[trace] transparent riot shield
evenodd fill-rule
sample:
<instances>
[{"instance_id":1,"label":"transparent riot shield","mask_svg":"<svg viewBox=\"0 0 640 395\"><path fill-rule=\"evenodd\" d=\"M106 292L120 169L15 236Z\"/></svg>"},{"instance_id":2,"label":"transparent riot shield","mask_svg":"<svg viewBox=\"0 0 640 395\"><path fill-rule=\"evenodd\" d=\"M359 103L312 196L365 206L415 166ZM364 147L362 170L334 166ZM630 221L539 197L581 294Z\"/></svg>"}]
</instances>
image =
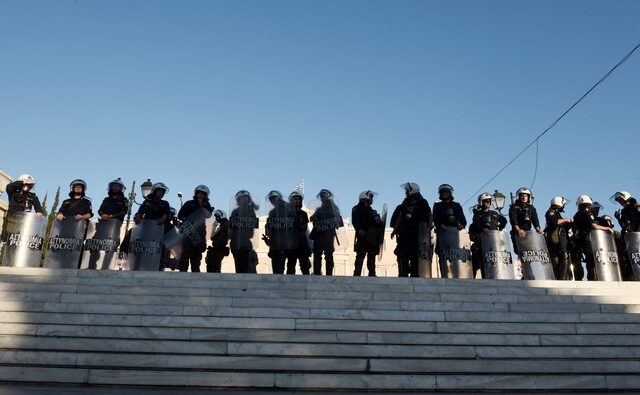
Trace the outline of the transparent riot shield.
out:
<instances>
[{"instance_id":1,"label":"transparent riot shield","mask_svg":"<svg viewBox=\"0 0 640 395\"><path fill-rule=\"evenodd\" d=\"M471 253L469 239L461 237L461 232L457 229L449 226L446 230L440 229L437 234L439 246L439 265L442 278L473 278L473 267L471 259Z\"/></svg>"},{"instance_id":2,"label":"transparent riot shield","mask_svg":"<svg viewBox=\"0 0 640 395\"><path fill-rule=\"evenodd\" d=\"M348 247L348 238L346 228L339 208L339 204L337 200L333 198L320 198L310 202L309 209L311 210L310 221L312 225L311 237L315 245L320 245L326 247L333 245L335 251L345 252Z\"/></svg>"},{"instance_id":3,"label":"transparent riot shield","mask_svg":"<svg viewBox=\"0 0 640 395\"><path fill-rule=\"evenodd\" d=\"M229 225L229 232L230 246L231 250L257 250L259 246L261 235L259 228L259 219L258 215L259 209L259 205L255 204L250 195L239 199L240 200L233 199L230 206Z\"/></svg>"},{"instance_id":4,"label":"transparent riot shield","mask_svg":"<svg viewBox=\"0 0 640 395\"><path fill-rule=\"evenodd\" d=\"M621 277L619 263L619 259L613 234L609 232L600 230L592 230L589 234L589 239L592 249L595 267L596 278L600 281L620 281Z\"/></svg>"},{"instance_id":5,"label":"transparent riot shield","mask_svg":"<svg viewBox=\"0 0 640 395\"><path fill-rule=\"evenodd\" d=\"M516 235L515 239L519 250L519 255L522 265L523 280L554 280L555 278L551 261L544 236L534 231L527 231L525 237L521 238Z\"/></svg>"},{"instance_id":6,"label":"transparent riot shield","mask_svg":"<svg viewBox=\"0 0 640 395\"><path fill-rule=\"evenodd\" d=\"M120 242L120 233L122 225L122 221L118 219L110 219L106 221L100 219L93 227L95 232L91 232L92 225L87 233L87 237L85 241L81 264L81 269L88 269L109 270L114 264L117 257L118 249Z\"/></svg>"},{"instance_id":7,"label":"transparent riot shield","mask_svg":"<svg viewBox=\"0 0 640 395\"><path fill-rule=\"evenodd\" d=\"M293 250L297 248L298 240L296 226L296 215L295 208L289 203L280 198L273 201L267 199L265 204L266 220L265 234L269 243L269 248L276 250Z\"/></svg>"},{"instance_id":8,"label":"transparent riot shield","mask_svg":"<svg viewBox=\"0 0 640 395\"><path fill-rule=\"evenodd\" d=\"M432 277L432 270L433 252L434 250L431 238L431 230L427 222L421 222L418 226L419 249L418 252L418 266L419 277L430 278Z\"/></svg>"},{"instance_id":9,"label":"transparent riot shield","mask_svg":"<svg viewBox=\"0 0 640 395\"><path fill-rule=\"evenodd\" d=\"M379 236L378 240L379 248L379 252L377 258L380 263L385 249L385 237L387 218L388 212L388 208L387 204L383 204L382 211L380 217L382 226L379 230Z\"/></svg>"},{"instance_id":10,"label":"transparent riot shield","mask_svg":"<svg viewBox=\"0 0 640 395\"><path fill-rule=\"evenodd\" d=\"M206 236L207 232L206 228L207 220L213 215L206 208L200 208L179 224L179 227L175 227L164 234L163 243L176 259L180 260L184 251L190 250L195 246L206 245Z\"/></svg>"},{"instance_id":11,"label":"transparent riot shield","mask_svg":"<svg viewBox=\"0 0 640 395\"><path fill-rule=\"evenodd\" d=\"M162 243L164 234L164 224L158 224L156 220L143 220L132 228L127 259L127 263L129 270L138 271L159 271L159 269L163 253Z\"/></svg>"},{"instance_id":12,"label":"transparent riot shield","mask_svg":"<svg viewBox=\"0 0 640 395\"><path fill-rule=\"evenodd\" d=\"M42 216L37 216L36 213L24 212L12 213L7 219L6 226L7 237L3 261L3 266L18 267L39 267L41 254L46 228L46 218Z\"/></svg>"},{"instance_id":13,"label":"transparent riot shield","mask_svg":"<svg viewBox=\"0 0 640 395\"><path fill-rule=\"evenodd\" d=\"M482 255L482 260L485 271L485 278L490 279L515 279L515 273L513 265L510 247L510 241L505 231L492 230L490 231L482 231L480 235Z\"/></svg>"},{"instance_id":14,"label":"transparent riot shield","mask_svg":"<svg viewBox=\"0 0 640 395\"><path fill-rule=\"evenodd\" d=\"M68 217L61 221L56 219L53 224L49 238L43 267L47 268L67 268L78 269L87 226L87 220L75 220L74 218Z\"/></svg>"},{"instance_id":15,"label":"transparent riot shield","mask_svg":"<svg viewBox=\"0 0 640 395\"><path fill-rule=\"evenodd\" d=\"M632 267L635 281L640 281L640 232L627 232L624 237L627 250L629 257L629 261Z\"/></svg>"}]
</instances>

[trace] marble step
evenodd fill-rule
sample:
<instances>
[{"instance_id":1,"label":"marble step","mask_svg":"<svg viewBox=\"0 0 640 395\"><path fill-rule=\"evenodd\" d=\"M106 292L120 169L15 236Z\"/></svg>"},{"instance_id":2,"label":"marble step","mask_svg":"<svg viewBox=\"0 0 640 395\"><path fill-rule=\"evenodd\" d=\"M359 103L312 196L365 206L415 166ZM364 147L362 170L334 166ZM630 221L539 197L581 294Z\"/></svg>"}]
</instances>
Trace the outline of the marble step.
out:
<instances>
[{"instance_id":1,"label":"marble step","mask_svg":"<svg viewBox=\"0 0 640 395\"><path fill-rule=\"evenodd\" d=\"M37 287L32 291L0 292L2 301L32 302L82 303L95 304L103 303L120 304L181 305L229 307L233 305L247 307L276 307L280 306L321 308L326 307L363 309L369 308L419 310L429 306L452 306L456 304L475 303L475 306L485 305L484 309L497 310L509 310L523 312L599 312L602 305L630 305L617 312L639 312L640 296L542 296L520 295L476 295L472 297L462 294L409 294L377 293L351 293L288 291L284 290L257 290L253 291L231 290L211 290L216 296L206 296L156 295L143 293L130 295L124 293L128 290L115 286L110 286L106 289L86 286L81 293L55 292L42 292Z\"/></svg>"},{"instance_id":2,"label":"marble step","mask_svg":"<svg viewBox=\"0 0 640 395\"><path fill-rule=\"evenodd\" d=\"M441 293L450 290L456 292L502 294L514 292L524 294L564 294L568 292L574 294L625 294L625 290L640 290L640 283L632 282L586 282L540 281L486 280L388 278L305 276L258 275L248 274L179 273L145 272L126 272L60 269L24 268L0 268L0 275L11 275L11 282L51 282L73 284L97 285L112 281L125 286L148 285L162 287L210 288L214 282L219 287L263 287L267 289L279 288L281 284L287 284L287 288L294 290L329 290L377 292L375 291L394 292Z\"/></svg>"},{"instance_id":3,"label":"marble step","mask_svg":"<svg viewBox=\"0 0 640 395\"><path fill-rule=\"evenodd\" d=\"M592 288L576 287L551 288L527 287L522 284L529 282L510 282L513 286L503 287L493 287L481 285L482 281L464 280L463 285L446 285L414 286L407 284L402 285L330 282L325 284L313 282L287 281L274 282L264 281L243 281L231 280L227 277L215 280L179 279L171 278L172 273L160 273L167 278L151 279L143 277L120 278L103 276L99 277L47 277L16 275L4 275L0 284L0 291L14 292L21 291L30 291L37 287L42 291L63 292L84 292L88 289L92 289L96 292L105 293L113 292L114 287L119 288L121 293L134 294L201 296L237 295L237 291L245 292L282 291L285 287L287 292L299 298L304 291L311 295L333 292L341 297L348 296L359 299L371 299L371 295L381 295L376 299L389 298L386 294L401 295L401 299L413 298L426 299L433 295L448 294L504 296L512 295L537 297L550 296L582 296L589 297L600 296L633 297L633 291L640 291L640 284L630 283L636 287L595 287L603 283L594 283ZM436 280L442 282L446 280Z\"/></svg>"},{"instance_id":4,"label":"marble step","mask_svg":"<svg viewBox=\"0 0 640 395\"><path fill-rule=\"evenodd\" d=\"M513 311L509 312L465 311L414 311L347 309L331 309L268 307L217 307L195 306L165 306L97 304L28 302L25 306L18 302L0 302L0 322L28 322L32 319L34 323L78 323L89 323L101 325L142 325L141 316L202 317L274 318L291 318L355 320L398 321L422 322L429 321L479 322L493 322L572 323L640 323L640 314L620 313L589 313L523 312ZM117 321L113 322L113 317L117 317ZM52 321L42 320L47 317ZM110 323L102 323L111 319Z\"/></svg>"},{"instance_id":5,"label":"marble step","mask_svg":"<svg viewBox=\"0 0 640 395\"><path fill-rule=\"evenodd\" d=\"M77 277L87 278L94 277L121 278L134 278L151 280L172 278L172 279L216 281L222 280L243 282L252 281L280 283L284 282L289 283L301 282L307 283L376 284L390 284L427 286L432 285L466 285L472 282L478 286L497 287L509 287L514 286L530 288L632 288L637 289L639 283L633 282L583 282L547 280L531 280L527 281L513 280L485 280L447 279L382 277L322 276L300 276L222 273L223 274L209 273L154 272L109 271L65 269L25 268L0 267L0 275L10 274L15 275L45 277L62 277L66 278Z\"/></svg>"},{"instance_id":6,"label":"marble step","mask_svg":"<svg viewBox=\"0 0 640 395\"><path fill-rule=\"evenodd\" d=\"M428 322L420 323L401 321L379 321L263 318L262 318L228 318L143 316L140 325L131 326L115 325L100 325L92 322L92 317L83 318L83 322L62 324L0 322L0 334L52 336L107 337L128 338L194 339L213 328L231 330L244 329L263 330L267 329L348 332L382 332L428 334L460 334L469 333L482 334L561 335L626 335L637 334L640 329L640 324L562 323L508 323L486 322ZM95 322L105 323L96 318Z\"/></svg>"},{"instance_id":7,"label":"marble step","mask_svg":"<svg viewBox=\"0 0 640 395\"><path fill-rule=\"evenodd\" d=\"M470 360L431 358L426 359L374 357L311 357L301 356L294 358L284 355L280 356L196 355L180 355L164 353L131 353L36 351L4 351L0 356L0 365L45 365L53 367L106 368L126 368L140 370L163 369L187 370L228 371L308 372L353 372L386 373L444 374L449 373L486 373L551 374L559 373L570 374L640 374L640 360L620 360L598 359L578 360L568 359L482 359Z\"/></svg>"},{"instance_id":8,"label":"marble step","mask_svg":"<svg viewBox=\"0 0 640 395\"><path fill-rule=\"evenodd\" d=\"M548 390L626 390L640 388L640 377L636 375L580 374L571 375L561 374L536 375L524 374L375 374L349 373L268 373L246 372L210 372L159 370L148 371L115 369L108 369L25 367L3 367L0 371L0 381L21 381L55 383L67 383L105 385L132 385L176 387L245 388L319 390L371 390L464 391L483 390L487 391L535 389L539 391Z\"/></svg>"}]
</instances>

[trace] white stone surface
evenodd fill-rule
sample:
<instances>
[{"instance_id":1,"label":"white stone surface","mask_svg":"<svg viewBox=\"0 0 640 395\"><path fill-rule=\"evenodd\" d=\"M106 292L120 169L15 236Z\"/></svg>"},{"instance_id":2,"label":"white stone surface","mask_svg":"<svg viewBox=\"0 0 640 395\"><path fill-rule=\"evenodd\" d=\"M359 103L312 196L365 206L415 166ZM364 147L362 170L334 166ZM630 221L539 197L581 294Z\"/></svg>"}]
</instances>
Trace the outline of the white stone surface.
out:
<instances>
[{"instance_id":1,"label":"white stone surface","mask_svg":"<svg viewBox=\"0 0 640 395\"><path fill-rule=\"evenodd\" d=\"M121 272L0 268L0 381L114 385L232 388L395 391L455 391L596 390L618 389L637 392L640 386L640 283L465 280L209 274L201 273Z\"/></svg>"}]
</instances>

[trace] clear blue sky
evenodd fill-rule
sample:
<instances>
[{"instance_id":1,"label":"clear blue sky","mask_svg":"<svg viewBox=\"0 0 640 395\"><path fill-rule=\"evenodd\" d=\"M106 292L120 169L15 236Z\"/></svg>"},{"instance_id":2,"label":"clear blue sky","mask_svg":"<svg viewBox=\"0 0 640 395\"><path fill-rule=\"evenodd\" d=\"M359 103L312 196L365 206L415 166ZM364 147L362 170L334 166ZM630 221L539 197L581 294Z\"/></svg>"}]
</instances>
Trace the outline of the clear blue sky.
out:
<instances>
[{"instance_id":1,"label":"clear blue sky","mask_svg":"<svg viewBox=\"0 0 640 395\"><path fill-rule=\"evenodd\" d=\"M248 189L262 201L270 188L288 192L304 177L308 197L322 188L333 189L347 213L363 189L379 191L379 199L394 207L404 196L399 184L416 181L429 201L434 202L439 183L453 184L457 201L463 201L640 41L640 1L108 1L0 1L0 168L14 176L27 171L37 177L40 197L75 178L84 178L89 184L88 194L97 203L103 198L108 181L121 176L127 185L149 178L169 185L171 204L177 205L176 191L189 195L197 183L211 187L213 204L225 210L237 189ZM608 197L622 187L640 196L640 110L640 52L636 54L541 141L539 170L534 188L537 207L544 212L552 195L564 195L574 202L578 194L590 194L613 213ZM534 149L485 189L510 192L533 181Z\"/></svg>"}]
</instances>

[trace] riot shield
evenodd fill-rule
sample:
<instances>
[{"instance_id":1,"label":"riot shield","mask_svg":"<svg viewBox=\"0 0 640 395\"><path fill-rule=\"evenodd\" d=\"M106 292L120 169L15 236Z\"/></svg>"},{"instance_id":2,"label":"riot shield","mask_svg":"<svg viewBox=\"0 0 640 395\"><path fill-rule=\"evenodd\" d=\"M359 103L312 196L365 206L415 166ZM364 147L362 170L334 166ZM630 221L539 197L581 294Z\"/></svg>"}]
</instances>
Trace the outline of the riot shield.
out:
<instances>
[{"instance_id":1,"label":"riot shield","mask_svg":"<svg viewBox=\"0 0 640 395\"><path fill-rule=\"evenodd\" d=\"M613 234L606 231L598 230L591 230L589 234L589 239L592 249L595 267L596 278L600 281L620 281L621 277L619 263L619 259Z\"/></svg>"},{"instance_id":2,"label":"riot shield","mask_svg":"<svg viewBox=\"0 0 640 395\"><path fill-rule=\"evenodd\" d=\"M466 242L463 243L458 229L449 226L446 230L440 229L437 234L439 247L439 265L442 278L464 278L468 279L473 278L473 267L471 259L470 245Z\"/></svg>"},{"instance_id":3,"label":"riot shield","mask_svg":"<svg viewBox=\"0 0 640 395\"><path fill-rule=\"evenodd\" d=\"M229 232L230 246L231 250L257 250L260 242L259 220L258 215L259 206L254 203L250 195L243 197L238 200L234 198L230 206L229 227Z\"/></svg>"},{"instance_id":4,"label":"riot shield","mask_svg":"<svg viewBox=\"0 0 640 395\"><path fill-rule=\"evenodd\" d=\"M295 208L289 203L280 198L273 202L267 199L265 205L266 217L266 236L268 237L270 249L279 250L293 250L297 248L298 241L295 221L296 217Z\"/></svg>"},{"instance_id":5,"label":"riot shield","mask_svg":"<svg viewBox=\"0 0 640 395\"><path fill-rule=\"evenodd\" d=\"M629 257L629 261L632 267L635 281L640 281L640 232L627 232L624 237L627 250Z\"/></svg>"},{"instance_id":6,"label":"riot shield","mask_svg":"<svg viewBox=\"0 0 640 395\"><path fill-rule=\"evenodd\" d=\"M179 227L174 227L164 234L163 242L166 247L178 261L181 257L184 250L189 250L194 246L202 245L206 244L206 220L213 215L206 208L200 208L179 224Z\"/></svg>"},{"instance_id":7,"label":"riot shield","mask_svg":"<svg viewBox=\"0 0 640 395\"><path fill-rule=\"evenodd\" d=\"M484 266L486 279L515 279L515 273L513 265L510 247L510 242L505 231L492 230L490 231L481 231L480 236L482 255L482 262Z\"/></svg>"},{"instance_id":8,"label":"riot shield","mask_svg":"<svg viewBox=\"0 0 640 395\"><path fill-rule=\"evenodd\" d=\"M312 223L312 229L311 236L315 243L323 245L329 245L333 244L335 251L346 251L348 247L348 238L346 229L339 207L339 202L333 198L323 200L319 198L309 203L309 208L313 214L310 217L310 223Z\"/></svg>"},{"instance_id":9,"label":"riot shield","mask_svg":"<svg viewBox=\"0 0 640 395\"><path fill-rule=\"evenodd\" d=\"M44 268L65 268L78 269L87 225L87 220L75 220L74 218L68 217L61 221L57 220L54 221L48 241L47 250L45 254Z\"/></svg>"},{"instance_id":10,"label":"riot shield","mask_svg":"<svg viewBox=\"0 0 640 395\"><path fill-rule=\"evenodd\" d=\"M162 257L162 242L164 234L164 224L158 224L156 220L143 220L131 230L131 234L127 259L128 269L135 271L159 271L160 264Z\"/></svg>"},{"instance_id":11,"label":"riot shield","mask_svg":"<svg viewBox=\"0 0 640 395\"><path fill-rule=\"evenodd\" d=\"M421 222L418 226L419 249L418 256L418 266L419 277L430 278L432 277L432 269L433 247L431 239L431 232L427 222Z\"/></svg>"},{"instance_id":12,"label":"riot shield","mask_svg":"<svg viewBox=\"0 0 640 395\"><path fill-rule=\"evenodd\" d=\"M84 249L80 269L89 269L108 270L113 267L116 259L120 242L120 232L122 225L122 221L118 219L110 219L107 221L99 220L95 226L95 233L88 232L84 245Z\"/></svg>"},{"instance_id":13,"label":"riot shield","mask_svg":"<svg viewBox=\"0 0 640 395\"><path fill-rule=\"evenodd\" d=\"M551 261L544 236L534 231L527 231L525 238L520 238L517 234L515 238L519 251L519 255L522 265L523 280L554 280L555 278Z\"/></svg>"},{"instance_id":14,"label":"riot shield","mask_svg":"<svg viewBox=\"0 0 640 395\"><path fill-rule=\"evenodd\" d=\"M12 214L7 218L6 227L7 238L3 260L3 266L18 267L39 267L41 254L46 228L46 218L42 216L37 216L36 213L26 212L18 212Z\"/></svg>"}]
</instances>

